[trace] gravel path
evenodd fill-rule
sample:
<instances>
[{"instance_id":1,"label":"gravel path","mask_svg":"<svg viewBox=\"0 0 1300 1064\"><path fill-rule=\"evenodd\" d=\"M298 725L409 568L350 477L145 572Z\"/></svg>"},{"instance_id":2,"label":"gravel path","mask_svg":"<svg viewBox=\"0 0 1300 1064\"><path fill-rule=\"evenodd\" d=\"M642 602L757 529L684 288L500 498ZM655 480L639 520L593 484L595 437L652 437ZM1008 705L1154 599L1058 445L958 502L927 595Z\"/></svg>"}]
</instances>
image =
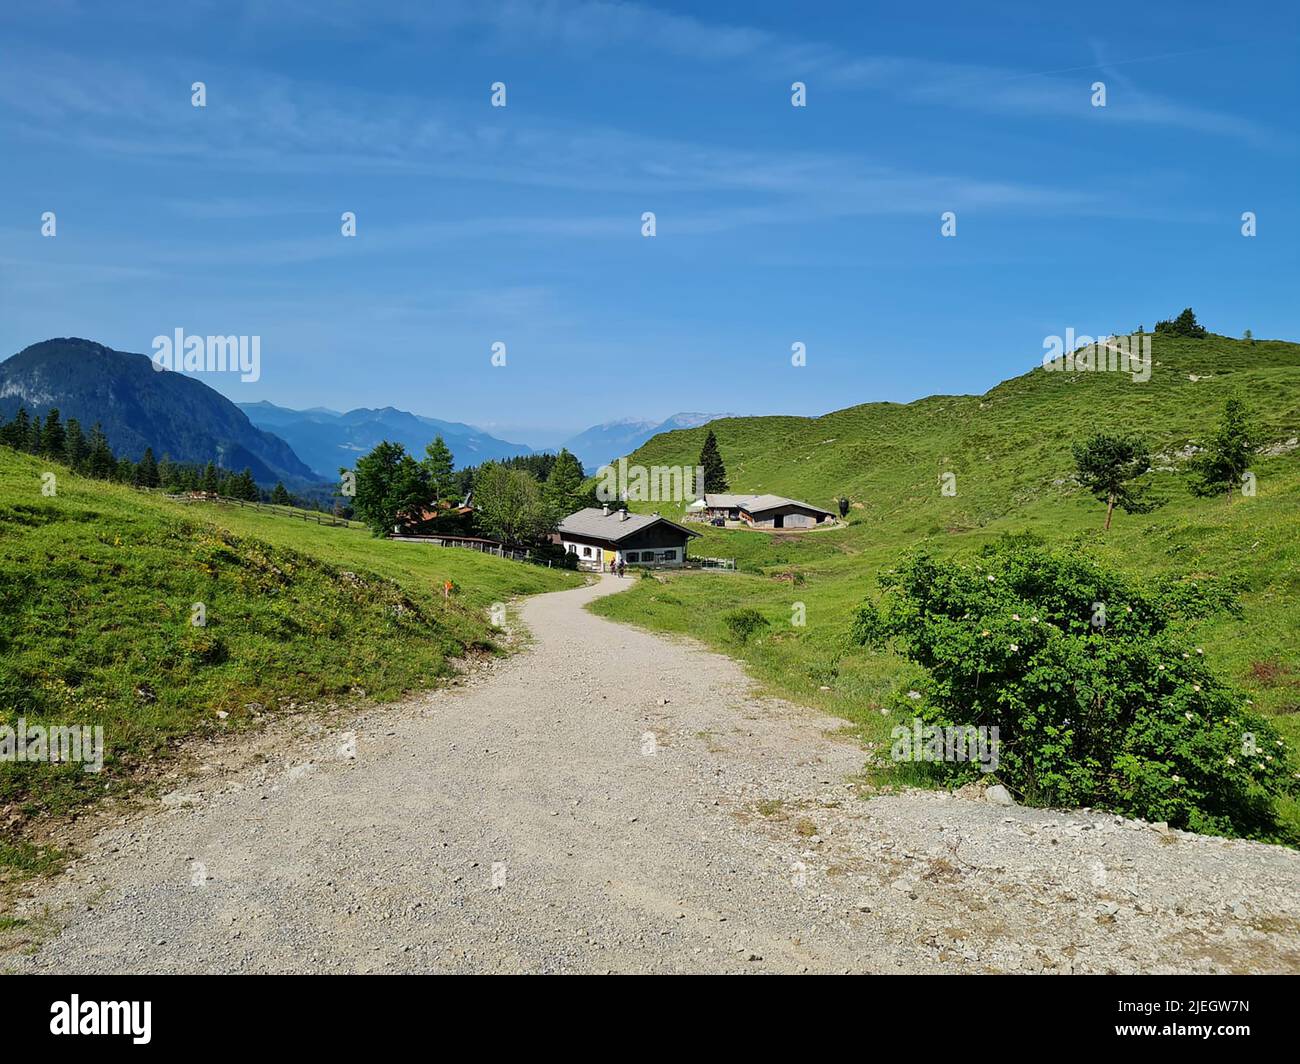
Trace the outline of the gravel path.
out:
<instances>
[{"instance_id":1,"label":"gravel path","mask_svg":"<svg viewBox=\"0 0 1300 1064\"><path fill-rule=\"evenodd\" d=\"M456 686L324 726L317 717L280 722L259 737L200 750L200 769L163 803L102 828L69 871L22 905L53 928L33 954L0 956L0 969L45 972L675 972L1300 971L1300 854L1258 844L1195 837L1101 814L1001 808L974 797L922 792L864 800L851 782L864 756L833 719L780 701L756 698L738 665L723 656L591 616L582 605L623 585L608 576L596 585L527 600L519 613L535 639L532 649L470 673Z\"/></svg>"}]
</instances>

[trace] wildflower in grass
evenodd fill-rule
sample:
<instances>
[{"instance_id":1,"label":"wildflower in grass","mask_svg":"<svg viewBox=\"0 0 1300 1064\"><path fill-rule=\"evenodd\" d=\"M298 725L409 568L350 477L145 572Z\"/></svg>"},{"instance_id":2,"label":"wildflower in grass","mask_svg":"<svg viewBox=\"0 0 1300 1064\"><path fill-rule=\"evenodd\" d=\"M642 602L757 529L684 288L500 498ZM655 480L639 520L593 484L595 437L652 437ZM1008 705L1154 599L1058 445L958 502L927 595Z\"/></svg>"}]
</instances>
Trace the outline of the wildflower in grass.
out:
<instances>
[{"instance_id":1,"label":"wildflower in grass","mask_svg":"<svg viewBox=\"0 0 1300 1064\"><path fill-rule=\"evenodd\" d=\"M1020 648L1018 644L1013 643L1009 645L1012 652L1018 652Z\"/></svg>"}]
</instances>

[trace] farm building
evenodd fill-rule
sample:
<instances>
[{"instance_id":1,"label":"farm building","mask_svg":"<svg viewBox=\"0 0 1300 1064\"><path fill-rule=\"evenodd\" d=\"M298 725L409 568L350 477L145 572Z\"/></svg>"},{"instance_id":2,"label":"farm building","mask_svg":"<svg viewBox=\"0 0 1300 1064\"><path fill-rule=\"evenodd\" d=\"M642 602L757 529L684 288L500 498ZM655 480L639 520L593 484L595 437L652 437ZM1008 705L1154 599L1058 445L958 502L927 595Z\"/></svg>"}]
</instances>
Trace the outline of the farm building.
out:
<instances>
[{"instance_id":1,"label":"farm building","mask_svg":"<svg viewBox=\"0 0 1300 1064\"><path fill-rule=\"evenodd\" d=\"M773 495L762 495L744 500L740 505L740 519L755 527L780 528L802 528L811 527L835 518L833 512L800 501Z\"/></svg>"},{"instance_id":2,"label":"farm building","mask_svg":"<svg viewBox=\"0 0 1300 1064\"><path fill-rule=\"evenodd\" d=\"M607 506L586 508L568 516L559 525L558 533L565 552L575 555L581 568L604 570L621 561L633 565L679 566L685 562L688 539L699 535L658 515L631 514L624 509L612 510Z\"/></svg>"},{"instance_id":3,"label":"farm building","mask_svg":"<svg viewBox=\"0 0 1300 1064\"><path fill-rule=\"evenodd\" d=\"M741 521L753 527L766 528L804 528L813 527L835 518L834 512L801 501L768 494L755 496L707 493L702 499L692 503L688 510L709 519Z\"/></svg>"}]
</instances>

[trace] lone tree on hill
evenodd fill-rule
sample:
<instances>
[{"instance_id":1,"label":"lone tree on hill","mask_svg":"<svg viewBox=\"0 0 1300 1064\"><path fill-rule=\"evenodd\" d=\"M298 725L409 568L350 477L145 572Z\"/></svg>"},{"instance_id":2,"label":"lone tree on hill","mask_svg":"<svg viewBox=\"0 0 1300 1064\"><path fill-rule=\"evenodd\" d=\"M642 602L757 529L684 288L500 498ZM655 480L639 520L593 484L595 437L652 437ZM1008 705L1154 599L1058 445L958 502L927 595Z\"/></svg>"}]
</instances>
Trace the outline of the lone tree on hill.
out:
<instances>
[{"instance_id":1,"label":"lone tree on hill","mask_svg":"<svg viewBox=\"0 0 1300 1064\"><path fill-rule=\"evenodd\" d=\"M699 465L704 469L704 489L706 493L727 491L728 487L727 473L719 450L714 432L710 429L707 433L699 458Z\"/></svg>"},{"instance_id":2,"label":"lone tree on hill","mask_svg":"<svg viewBox=\"0 0 1300 1064\"><path fill-rule=\"evenodd\" d=\"M1223 493L1230 505L1235 489L1244 486L1250 460L1260 442L1259 434L1252 421L1244 401L1239 395L1233 395L1227 400L1219 426L1203 451L1193 460L1192 467L1197 477L1191 486L1192 493L1205 497Z\"/></svg>"},{"instance_id":3,"label":"lone tree on hill","mask_svg":"<svg viewBox=\"0 0 1300 1064\"><path fill-rule=\"evenodd\" d=\"M1197 322L1196 316L1192 308L1188 307L1172 321L1167 320L1156 322L1155 331L1157 335L1188 337L1191 338L1204 338L1207 334L1207 330Z\"/></svg>"},{"instance_id":4,"label":"lone tree on hill","mask_svg":"<svg viewBox=\"0 0 1300 1064\"><path fill-rule=\"evenodd\" d=\"M1074 444L1072 449L1076 465L1076 474L1081 484L1107 506L1104 528L1108 530L1111 526L1113 512L1116 506L1128 513L1147 513L1159 505L1145 497L1145 489L1135 482L1151 469L1148 447L1141 439L1134 437L1120 437L1098 434L1084 442Z\"/></svg>"}]
</instances>

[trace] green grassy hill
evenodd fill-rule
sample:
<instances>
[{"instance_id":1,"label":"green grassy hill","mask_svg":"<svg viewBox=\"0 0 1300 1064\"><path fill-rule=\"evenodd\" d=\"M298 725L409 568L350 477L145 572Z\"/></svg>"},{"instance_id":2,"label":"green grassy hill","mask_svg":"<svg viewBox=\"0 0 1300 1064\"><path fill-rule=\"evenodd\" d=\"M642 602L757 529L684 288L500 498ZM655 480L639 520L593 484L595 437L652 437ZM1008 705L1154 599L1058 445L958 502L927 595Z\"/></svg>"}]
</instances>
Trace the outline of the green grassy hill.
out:
<instances>
[{"instance_id":1,"label":"green grassy hill","mask_svg":"<svg viewBox=\"0 0 1300 1064\"><path fill-rule=\"evenodd\" d=\"M386 700L433 684L451 672L447 659L494 647L487 609L512 596L576 586L575 575L466 551L378 540L359 529L322 526L263 511L204 503L183 504L128 488L79 477L46 461L0 447L0 723L103 724L107 750L105 772L95 776L76 766L0 763L0 817L7 837L46 814L68 810L96 796L124 792L187 736L246 726L286 705L359 696ZM37 854L28 846L11 842L0 846L0 864L33 864ZM57 495L41 495L41 474L57 473ZM191 625L193 603L204 603L207 625ZM441 594L446 577L460 588L450 601Z\"/></svg>"},{"instance_id":2,"label":"green grassy hill","mask_svg":"<svg viewBox=\"0 0 1300 1064\"><path fill-rule=\"evenodd\" d=\"M1034 370L978 396L935 396L909 404L866 404L815 418L734 418L712 423L734 492L772 492L829 507L840 493L853 500L847 527L794 534L705 529L691 554L736 558L742 572L730 575L689 573L643 583L630 593L602 600L592 608L609 616L694 635L743 659L769 688L853 721L869 741L881 742L892 725L877 712L897 685L908 681L910 665L893 654L850 648L846 639L853 609L875 589L878 571L918 545L941 555L967 555L1004 533L1030 530L1128 574L1171 573L1235 578L1245 589L1241 617L1214 617L1197 632L1221 678L1246 691L1292 742L1300 739L1300 414L1300 345L1276 341L1242 342L1212 335L1204 340L1156 338L1151 378L1146 384L1114 372L1070 373ZM1157 456L1154 488L1168 503L1141 517L1117 513L1110 533L1101 532L1105 509L1073 481L1072 443L1099 431L1141 433ZM1191 497L1183 470L1190 449L1212 430L1232 389L1240 389L1270 444L1254 466L1258 496L1232 501ZM706 430L693 429L658 435L628 458L644 465L695 464ZM754 606L773 624L766 636L740 645L731 638L721 615L740 606ZM940 495L940 473L956 474L957 496ZM632 508L678 514L683 506L647 501ZM796 601L806 608L806 626L791 624ZM1300 825L1300 810L1286 813Z\"/></svg>"}]
</instances>

